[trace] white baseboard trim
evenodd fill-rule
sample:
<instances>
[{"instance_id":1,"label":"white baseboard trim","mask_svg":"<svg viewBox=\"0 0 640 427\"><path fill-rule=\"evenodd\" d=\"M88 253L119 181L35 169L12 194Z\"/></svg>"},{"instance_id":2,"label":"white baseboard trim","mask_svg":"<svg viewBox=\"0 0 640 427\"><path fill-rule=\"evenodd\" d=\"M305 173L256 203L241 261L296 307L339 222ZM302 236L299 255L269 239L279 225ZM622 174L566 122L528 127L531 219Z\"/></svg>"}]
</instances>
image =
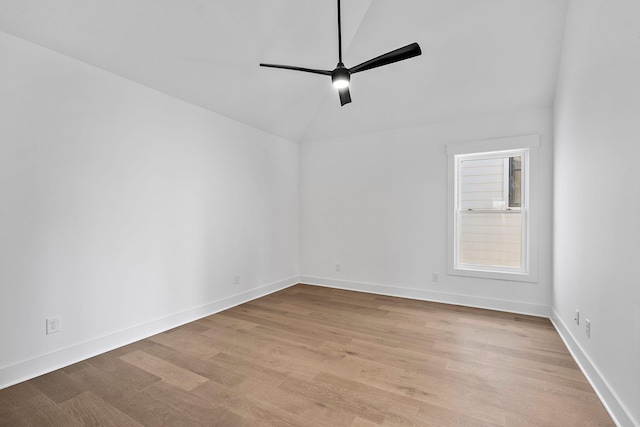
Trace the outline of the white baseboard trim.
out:
<instances>
[{"instance_id":1,"label":"white baseboard trim","mask_svg":"<svg viewBox=\"0 0 640 427\"><path fill-rule=\"evenodd\" d=\"M411 288L406 288L377 284L365 283L310 276L300 276L299 278L301 283L362 292L421 300L457 305L473 307L513 313L516 313L548 318L551 313L548 306L482 297L459 294L437 292Z\"/></svg>"},{"instance_id":2,"label":"white baseboard trim","mask_svg":"<svg viewBox=\"0 0 640 427\"><path fill-rule=\"evenodd\" d=\"M552 310L550 319L574 359L584 374L617 426L622 427L640 427L640 423L636 421L621 402L617 395L597 368L590 359L562 321L555 310Z\"/></svg>"},{"instance_id":3,"label":"white baseboard trim","mask_svg":"<svg viewBox=\"0 0 640 427\"><path fill-rule=\"evenodd\" d=\"M197 307L196 307L101 337L97 338L11 365L0 368L0 389L25 381L106 352L182 325L286 288L299 283L299 278L295 276L232 295Z\"/></svg>"}]
</instances>

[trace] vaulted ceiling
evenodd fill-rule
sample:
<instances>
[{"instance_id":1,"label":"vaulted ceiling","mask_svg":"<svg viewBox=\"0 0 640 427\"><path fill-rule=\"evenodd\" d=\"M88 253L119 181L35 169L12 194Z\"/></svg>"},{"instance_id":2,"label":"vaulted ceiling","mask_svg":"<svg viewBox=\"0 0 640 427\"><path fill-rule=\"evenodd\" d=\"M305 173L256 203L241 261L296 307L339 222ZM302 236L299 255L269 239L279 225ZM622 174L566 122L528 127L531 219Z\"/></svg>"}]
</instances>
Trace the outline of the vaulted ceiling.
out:
<instances>
[{"instance_id":1,"label":"vaulted ceiling","mask_svg":"<svg viewBox=\"0 0 640 427\"><path fill-rule=\"evenodd\" d=\"M352 103L342 107L328 77L318 75L258 67L260 61L332 70L337 62L336 0L0 0L0 30L43 46L257 128L296 142L453 120L515 109L552 107L563 34L567 0L342 0L344 62L349 67L415 41L422 46L422 56L354 75L351 88Z\"/></svg>"}]
</instances>

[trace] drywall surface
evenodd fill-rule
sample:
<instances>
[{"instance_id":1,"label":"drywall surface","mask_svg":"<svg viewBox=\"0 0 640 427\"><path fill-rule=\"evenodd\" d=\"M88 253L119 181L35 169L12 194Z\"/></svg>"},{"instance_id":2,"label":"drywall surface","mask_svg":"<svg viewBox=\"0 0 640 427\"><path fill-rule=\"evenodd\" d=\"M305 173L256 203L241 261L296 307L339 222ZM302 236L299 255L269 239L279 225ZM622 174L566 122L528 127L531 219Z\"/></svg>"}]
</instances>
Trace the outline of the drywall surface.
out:
<instances>
[{"instance_id":1,"label":"drywall surface","mask_svg":"<svg viewBox=\"0 0 640 427\"><path fill-rule=\"evenodd\" d=\"M331 286L535 314L544 316L548 315L551 288L551 193L552 113L550 109L510 112L456 122L384 132L302 143L300 150L301 225L300 230L300 267L301 281ZM448 171L446 147L449 143L485 140L532 134L540 135L538 183L539 222L539 274L537 283L530 283L451 276L447 276ZM438 273L438 282L433 281L432 273ZM340 272L336 271L336 264L340 264Z\"/></svg>"},{"instance_id":2,"label":"drywall surface","mask_svg":"<svg viewBox=\"0 0 640 427\"><path fill-rule=\"evenodd\" d=\"M638 425L640 417L640 280L638 270L640 231L640 180L637 175L640 152L640 2L628 0L582 0L570 2L555 111L554 190L554 279L553 302L554 316L563 323L571 340L595 376L594 381L603 383L600 391L621 425ZM591 338L586 337L585 319L591 320ZM580 310L581 323L577 325L573 320L575 309ZM615 410L618 402L622 410Z\"/></svg>"},{"instance_id":3,"label":"drywall surface","mask_svg":"<svg viewBox=\"0 0 640 427\"><path fill-rule=\"evenodd\" d=\"M74 358L89 343L101 340L110 347L192 318L297 282L298 262L298 145L262 132L22 40L0 32L0 286L0 387L32 375L29 368L19 369L19 364L64 351L67 356L35 364L40 372ZM61 332L45 335L45 318L53 316L61 317ZM88 352L99 352L101 345L93 345ZM240 274L240 284L234 284L234 275ZM139 327L136 334L125 333Z\"/></svg>"}]
</instances>

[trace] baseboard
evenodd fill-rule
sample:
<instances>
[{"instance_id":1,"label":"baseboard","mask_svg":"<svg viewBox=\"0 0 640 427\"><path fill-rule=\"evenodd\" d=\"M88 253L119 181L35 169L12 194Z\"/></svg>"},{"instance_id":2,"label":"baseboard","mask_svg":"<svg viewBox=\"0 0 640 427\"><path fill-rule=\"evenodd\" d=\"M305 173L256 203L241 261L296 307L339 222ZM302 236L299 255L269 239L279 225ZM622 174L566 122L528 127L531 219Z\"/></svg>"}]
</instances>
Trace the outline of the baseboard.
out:
<instances>
[{"instance_id":1,"label":"baseboard","mask_svg":"<svg viewBox=\"0 0 640 427\"><path fill-rule=\"evenodd\" d=\"M627 409L621 403L617 395L584 351L580 345L574 338L555 310L552 310L550 319L574 359L584 374L617 426L624 427L630 426L640 427L640 423L634 419Z\"/></svg>"},{"instance_id":2,"label":"baseboard","mask_svg":"<svg viewBox=\"0 0 640 427\"><path fill-rule=\"evenodd\" d=\"M255 288L196 307L101 337L97 338L8 366L0 368L0 389L28 380L103 353L196 320L289 287L299 282L299 278L296 276Z\"/></svg>"},{"instance_id":3,"label":"baseboard","mask_svg":"<svg viewBox=\"0 0 640 427\"><path fill-rule=\"evenodd\" d=\"M550 314L548 306L524 303L520 302L481 297L460 294L436 292L432 291L410 288L405 288L383 285L341 280L309 276L300 276L299 278L301 283L309 284L341 289L414 299L487 309L506 312L523 314L548 318Z\"/></svg>"}]
</instances>

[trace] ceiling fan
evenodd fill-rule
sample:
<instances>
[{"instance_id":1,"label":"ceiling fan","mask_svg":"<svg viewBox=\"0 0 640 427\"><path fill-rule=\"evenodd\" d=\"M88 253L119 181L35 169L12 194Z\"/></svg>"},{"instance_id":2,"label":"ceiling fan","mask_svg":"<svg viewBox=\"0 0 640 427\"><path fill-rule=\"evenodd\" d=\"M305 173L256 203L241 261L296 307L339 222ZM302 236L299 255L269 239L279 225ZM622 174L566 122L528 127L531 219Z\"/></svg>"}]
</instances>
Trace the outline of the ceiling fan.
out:
<instances>
[{"instance_id":1,"label":"ceiling fan","mask_svg":"<svg viewBox=\"0 0 640 427\"><path fill-rule=\"evenodd\" d=\"M259 66L292 70L331 76L333 86L338 89L340 101L342 106L351 102L351 98L349 88L351 74L357 73L417 56L421 54L421 49L418 43L413 43L389 52L350 68L346 68L342 61L341 11L340 0L337 0L338 18L338 39L339 61L335 69L331 71L284 65L260 63Z\"/></svg>"}]
</instances>

